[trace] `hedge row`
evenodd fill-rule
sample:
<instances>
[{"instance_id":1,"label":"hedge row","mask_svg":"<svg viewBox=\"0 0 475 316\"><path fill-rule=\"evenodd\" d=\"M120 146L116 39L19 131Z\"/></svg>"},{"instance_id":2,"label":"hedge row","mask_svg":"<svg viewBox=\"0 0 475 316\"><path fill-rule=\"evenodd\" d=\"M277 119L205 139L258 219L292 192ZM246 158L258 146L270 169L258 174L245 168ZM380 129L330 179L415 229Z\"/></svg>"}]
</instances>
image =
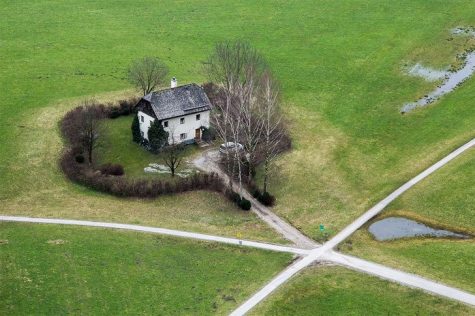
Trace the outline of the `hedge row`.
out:
<instances>
[{"instance_id":1,"label":"hedge row","mask_svg":"<svg viewBox=\"0 0 475 316\"><path fill-rule=\"evenodd\" d=\"M124 174L122 166L115 164L106 164L97 168L86 163L83 154L83 150L77 136L79 132L78 127L78 122L84 110L89 111L98 119L114 118L121 115L128 115L134 113L133 108L137 101L136 99L122 100L118 106L99 104L78 107L70 111L65 115L60 124L60 128L63 135L69 145L64 151L60 160L60 166L67 177L72 181L98 191L120 197L154 198L162 195L179 193L196 190L206 190L220 192L230 199L234 201L234 196L217 174L196 174L187 178L181 178L173 182L169 182L157 179L130 179L120 176ZM241 207L241 203L236 203Z\"/></svg>"},{"instance_id":2,"label":"hedge row","mask_svg":"<svg viewBox=\"0 0 475 316\"><path fill-rule=\"evenodd\" d=\"M173 194L196 190L209 190L219 192L223 192L224 184L220 178L215 174L196 174L188 178L184 178L172 183L156 179L142 179L134 180L118 176L111 176L93 168L87 164L77 162L73 150L70 149L65 151L60 161L61 168L68 178L72 181L101 192L110 194L121 197L129 197L152 198L167 194Z\"/></svg>"},{"instance_id":3,"label":"hedge row","mask_svg":"<svg viewBox=\"0 0 475 316\"><path fill-rule=\"evenodd\" d=\"M248 186L250 192L258 201L267 206L274 206L276 201L275 196L274 196L268 192L262 192L252 180L247 186Z\"/></svg>"}]
</instances>

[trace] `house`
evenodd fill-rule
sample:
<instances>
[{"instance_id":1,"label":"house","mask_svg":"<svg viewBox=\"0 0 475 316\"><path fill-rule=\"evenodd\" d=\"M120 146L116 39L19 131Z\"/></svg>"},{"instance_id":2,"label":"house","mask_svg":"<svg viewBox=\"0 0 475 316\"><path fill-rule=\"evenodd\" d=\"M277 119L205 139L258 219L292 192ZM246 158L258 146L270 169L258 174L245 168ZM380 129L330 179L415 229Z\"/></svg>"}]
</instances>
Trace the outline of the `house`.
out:
<instances>
[{"instance_id":1,"label":"house","mask_svg":"<svg viewBox=\"0 0 475 316\"><path fill-rule=\"evenodd\" d=\"M202 135L202 127L209 128L210 122L210 118L211 104L207 96L202 87L194 83L181 86L177 86L177 80L173 78L169 89L153 92L143 97L136 106L136 109L139 120L141 133L143 138L148 140L148 130L153 122L157 120L161 123L165 131L169 132L169 143L192 143L201 139Z\"/></svg>"}]
</instances>

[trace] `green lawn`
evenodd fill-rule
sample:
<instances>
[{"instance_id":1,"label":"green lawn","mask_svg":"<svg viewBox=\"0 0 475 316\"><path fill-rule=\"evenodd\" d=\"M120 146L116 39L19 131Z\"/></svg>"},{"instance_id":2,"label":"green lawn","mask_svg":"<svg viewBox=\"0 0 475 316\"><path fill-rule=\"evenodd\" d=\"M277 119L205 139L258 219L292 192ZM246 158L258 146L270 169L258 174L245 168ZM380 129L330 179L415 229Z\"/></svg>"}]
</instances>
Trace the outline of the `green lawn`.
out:
<instances>
[{"instance_id":1,"label":"green lawn","mask_svg":"<svg viewBox=\"0 0 475 316\"><path fill-rule=\"evenodd\" d=\"M467 306L435 296L430 295L418 290L411 289L370 276L351 271L340 267L316 267L305 271L282 288L267 301L260 305L252 314L257 315L468 315L473 314L474 310Z\"/></svg>"},{"instance_id":2,"label":"green lawn","mask_svg":"<svg viewBox=\"0 0 475 316\"><path fill-rule=\"evenodd\" d=\"M131 127L133 115L112 119L104 120L103 124L105 137L100 141L100 145L97 151L98 164L105 163L118 163L124 166L125 174L128 177L138 178L139 177L160 177L166 180L172 180L171 174L145 174L143 169L151 163L156 163L164 165L164 158L163 154L153 154L146 150L142 147L132 141ZM183 160L177 172L187 169L196 170L186 161L190 161L194 156L200 152L199 148L195 145L187 145L183 153Z\"/></svg>"},{"instance_id":3,"label":"green lawn","mask_svg":"<svg viewBox=\"0 0 475 316\"><path fill-rule=\"evenodd\" d=\"M426 276L432 279L465 289L475 294L475 290L475 240L425 239L419 238L382 242L375 241L367 230L369 224L357 232L340 248L348 253L407 271ZM475 150L470 150L434 174L427 178L389 205L385 211L375 220L390 216L403 216L427 223L435 227L475 234L475 187L473 183L475 174Z\"/></svg>"},{"instance_id":4,"label":"green lawn","mask_svg":"<svg viewBox=\"0 0 475 316\"><path fill-rule=\"evenodd\" d=\"M403 74L404 65L420 62L431 67L443 67L455 62L455 55L474 43L467 37L452 37L448 32L454 26L475 25L475 12L472 0L444 1L409 0L395 1L366 0L316 1L304 0L296 2L242 0L233 2L152 0L111 2L82 1L3 1L0 7L2 36L0 44L0 134L0 184L0 199L4 209L29 208L31 214L46 204L70 208L76 207L74 201L90 203L91 192L67 184L57 172L56 122L63 112L87 96L102 96L105 92L131 89L125 80L125 69L132 60L145 55L159 55L170 67L170 76L177 76L181 83L205 81L201 63L210 52L215 42L224 39L246 39L258 48L267 58L282 86L285 112L294 142L294 149L278 160L276 173L270 187L277 197L276 211L310 236L315 236L319 223L336 232L395 188L475 135L474 78L436 104L403 116L398 113L402 104L420 97L437 85ZM109 199L101 196L102 205L109 205Z\"/></svg>"},{"instance_id":5,"label":"green lawn","mask_svg":"<svg viewBox=\"0 0 475 316\"><path fill-rule=\"evenodd\" d=\"M349 240L340 246L341 250L355 256L413 273L424 276L430 279L463 289L475 294L475 267L473 263L475 260L475 240L426 239L420 238L381 242L375 241L366 230L360 230L353 235Z\"/></svg>"},{"instance_id":6,"label":"green lawn","mask_svg":"<svg viewBox=\"0 0 475 316\"><path fill-rule=\"evenodd\" d=\"M408 191L388 206L384 213L385 216L396 215L402 215L420 220L425 222L432 223L437 226L469 233L475 236L475 149L472 149L467 152L443 168Z\"/></svg>"},{"instance_id":7,"label":"green lawn","mask_svg":"<svg viewBox=\"0 0 475 316\"><path fill-rule=\"evenodd\" d=\"M0 223L0 311L1 315L59 315L64 314L87 315L115 315L119 314L142 315L184 315L227 314L276 273L289 263L291 255L221 245L169 238L148 234L113 230L43 225Z\"/></svg>"}]
</instances>

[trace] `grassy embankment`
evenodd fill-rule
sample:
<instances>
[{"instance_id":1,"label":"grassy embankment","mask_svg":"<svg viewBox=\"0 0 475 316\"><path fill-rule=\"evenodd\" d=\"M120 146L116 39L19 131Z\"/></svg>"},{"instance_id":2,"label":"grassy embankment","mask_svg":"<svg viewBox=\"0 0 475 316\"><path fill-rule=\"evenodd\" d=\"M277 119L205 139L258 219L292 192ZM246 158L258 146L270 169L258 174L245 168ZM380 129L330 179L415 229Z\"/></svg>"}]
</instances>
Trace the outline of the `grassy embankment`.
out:
<instances>
[{"instance_id":1,"label":"grassy embankment","mask_svg":"<svg viewBox=\"0 0 475 316\"><path fill-rule=\"evenodd\" d=\"M254 311L253 315L369 315L469 315L474 311L469 307L459 303L430 295L419 290L411 289L370 276L351 271L340 267L314 267L302 273L282 288Z\"/></svg>"},{"instance_id":2,"label":"grassy embankment","mask_svg":"<svg viewBox=\"0 0 475 316\"><path fill-rule=\"evenodd\" d=\"M355 233L341 248L351 254L407 271L416 273L475 293L475 267L473 263L475 259L475 239L464 240L420 238L381 242L374 240L367 230L368 224L361 230ZM376 220L390 216L404 216L443 229L449 229L473 235L475 227L475 188L473 181L475 174L475 151L471 150L419 184L392 203Z\"/></svg>"},{"instance_id":3,"label":"grassy embankment","mask_svg":"<svg viewBox=\"0 0 475 316\"><path fill-rule=\"evenodd\" d=\"M109 314L185 314L190 315L227 314L290 261L291 255L230 246L163 237L150 234L112 230L31 224L0 223L0 294L0 315L61 314L86 314L90 315Z\"/></svg>"}]
</instances>

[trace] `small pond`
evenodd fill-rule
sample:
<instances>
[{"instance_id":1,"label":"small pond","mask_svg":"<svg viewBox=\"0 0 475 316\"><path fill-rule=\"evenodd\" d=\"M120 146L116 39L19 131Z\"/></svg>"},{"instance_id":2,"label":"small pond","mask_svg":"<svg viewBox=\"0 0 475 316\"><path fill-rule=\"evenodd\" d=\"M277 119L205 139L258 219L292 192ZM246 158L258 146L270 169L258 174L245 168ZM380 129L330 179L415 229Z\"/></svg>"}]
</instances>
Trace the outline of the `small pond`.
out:
<instances>
[{"instance_id":1,"label":"small pond","mask_svg":"<svg viewBox=\"0 0 475 316\"><path fill-rule=\"evenodd\" d=\"M389 217L373 223L369 227L369 232L373 235L376 240L381 241L413 237L440 237L463 238L469 238L469 236L445 230L434 229L424 224L402 217Z\"/></svg>"}]
</instances>

